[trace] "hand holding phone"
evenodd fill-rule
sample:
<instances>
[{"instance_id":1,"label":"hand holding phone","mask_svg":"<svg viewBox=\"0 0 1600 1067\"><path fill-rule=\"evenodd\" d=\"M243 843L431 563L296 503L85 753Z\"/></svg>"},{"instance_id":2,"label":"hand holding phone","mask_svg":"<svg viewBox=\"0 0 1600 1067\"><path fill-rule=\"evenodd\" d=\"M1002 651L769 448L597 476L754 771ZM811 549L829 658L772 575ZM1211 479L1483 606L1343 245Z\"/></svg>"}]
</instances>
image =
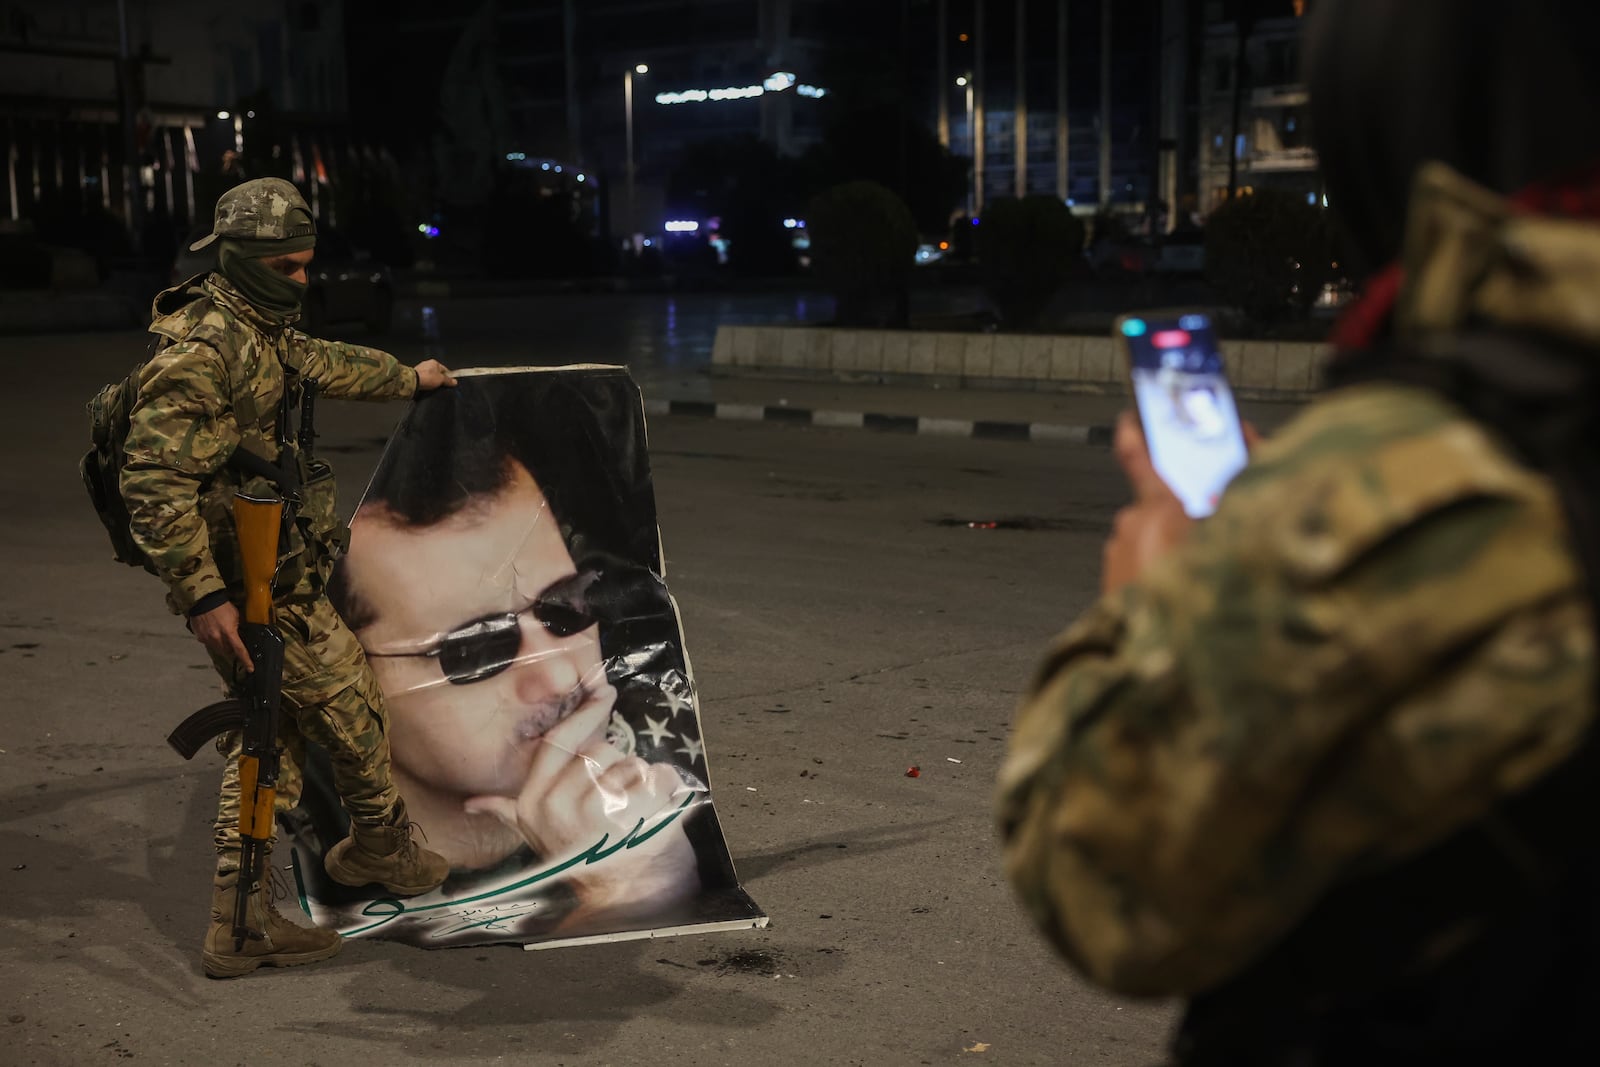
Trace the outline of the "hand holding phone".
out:
<instances>
[{"instance_id":1,"label":"hand holding phone","mask_svg":"<svg viewBox=\"0 0 1600 1067\"><path fill-rule=\"evenodd\" d=\"M1246 439L1209 315L1200 311L1165 311L1119 317L1113 333L1123 346L1132 390L1152 465L1194 519L1213 513L1225 487L1248 461Z\"/></svg>"}]
</instances>

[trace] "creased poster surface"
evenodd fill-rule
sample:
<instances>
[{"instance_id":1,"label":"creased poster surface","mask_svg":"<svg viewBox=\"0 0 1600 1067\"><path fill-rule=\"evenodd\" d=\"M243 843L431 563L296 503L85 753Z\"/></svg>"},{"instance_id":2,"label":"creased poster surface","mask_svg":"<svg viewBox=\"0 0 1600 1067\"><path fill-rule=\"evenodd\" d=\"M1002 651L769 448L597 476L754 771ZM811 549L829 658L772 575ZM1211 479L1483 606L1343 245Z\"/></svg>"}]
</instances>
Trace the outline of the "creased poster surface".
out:
<instances>
[{"instance_id":1,"label":"creased poster surface","mask_svg":"<svg viewBox=\"0 0 1600 1067\"><path fill-rule=\"evenodd\" d=\"M351 890L326 878L322 856L347 830L326 763L309 765L302 807L288 816L302 901L317 922L345 932L435 947L503 942L540 943L702 926L757 925L765 916L738 884L712 801L697 701L675 606L665 585L640 394L622 368L585 367L472 373L413 404L392 438L351 524L351 546L331 578L329 594L362 643L386 701L395 782L424 843L451 861L451 877L438 891L401 900L375 885Z\"/></svg>"}]
</instances>

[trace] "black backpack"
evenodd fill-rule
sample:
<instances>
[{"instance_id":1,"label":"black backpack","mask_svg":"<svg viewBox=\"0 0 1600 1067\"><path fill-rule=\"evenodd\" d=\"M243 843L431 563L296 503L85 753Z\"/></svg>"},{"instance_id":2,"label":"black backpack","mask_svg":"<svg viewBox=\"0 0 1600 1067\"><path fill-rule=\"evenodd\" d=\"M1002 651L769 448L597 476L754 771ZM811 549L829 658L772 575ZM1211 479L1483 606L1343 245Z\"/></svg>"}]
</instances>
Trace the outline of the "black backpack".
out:
<instances>
[{"instance_id":1,"label":"black backpack","mask_svg":"<svg viewBox=\"0 0 1600 1067\"><path fill-rule=\"evenodd\" d=\"M114 560L156 574L160 573L131 535L131 517L121 492L120 478L125 462L125 446L131 423L131 414L137 402L147 361L137 364L123 380L104 386L87 404L92 444L78 466L92 506L110 539ZM286 459L283 466L276 465L242 445L236 447L227 464L247 475L263 476L291 498L299 486L298 473L292 460ZM283 448L287 440L287 408L290 390L286 388L278 419L280 455L290 456ZM310 403L302 407L309 424ZM307 382L305 388L314 390L314 383Z\"/></svg>"},{"instance_id":2,"label":"black backpack","mask_svg":"<svg viewBox=\"0 0 1600 1067\"><path fill-rule=\"evenodd\" d=\"M80 461L79 470L96 514L107 531L116 561L157 574L156 568L133 538L130 527L130 515L122 496L120 478L125 461L125 445L130 426L130 416L138 398L145 362L140 362L123 380L104 386L87 404L92 445Z\"/></svg>"}]
</instances>

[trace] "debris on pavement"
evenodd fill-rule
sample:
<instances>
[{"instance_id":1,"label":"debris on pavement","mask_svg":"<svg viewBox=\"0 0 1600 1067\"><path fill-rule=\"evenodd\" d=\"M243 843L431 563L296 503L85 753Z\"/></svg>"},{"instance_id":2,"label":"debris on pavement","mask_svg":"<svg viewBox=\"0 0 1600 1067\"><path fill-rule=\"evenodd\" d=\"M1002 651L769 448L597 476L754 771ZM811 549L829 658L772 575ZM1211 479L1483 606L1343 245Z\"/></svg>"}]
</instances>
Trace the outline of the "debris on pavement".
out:
<instances>
[{"instance_id":1,"label":"debris on pavement","mask_svg":"<svg viewBox=\"0 0 1600 1067\"><path fill-rule=\"evenodd\" d=\"M962 760L952 757L946 757L946 761L950 763L957 764L961 764Z\"/></svg>"},{"instance_id":2,"label":"debris on pavement","mask_svg":"<svg viewBox=\"0 0 1600 1067\"><path fill-rule=\"evenodd\" d=\"M921 772L920 767L916 765L913 765L908 767L905 773L905 777L912 778L920 777Z\"/></svg>"}]
</instances>

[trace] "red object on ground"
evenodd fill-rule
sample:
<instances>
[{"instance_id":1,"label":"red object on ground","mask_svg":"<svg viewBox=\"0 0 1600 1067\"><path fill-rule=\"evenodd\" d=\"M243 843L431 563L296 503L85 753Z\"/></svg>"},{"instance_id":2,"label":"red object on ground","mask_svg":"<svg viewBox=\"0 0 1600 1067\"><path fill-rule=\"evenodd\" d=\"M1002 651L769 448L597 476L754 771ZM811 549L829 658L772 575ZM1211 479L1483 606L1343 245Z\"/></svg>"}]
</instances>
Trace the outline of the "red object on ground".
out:
<instances>
[{"instance_id":1,"label":"red object on ground","mask_svg":"<svg viewBox=\"0 0 1600 1067\"><path fill-rule=\"evenodd\" d=\"M920 767L912 764L905 773L905 776L909 778L915 778L920 777Z\"/></svg>"}]
</instances>

